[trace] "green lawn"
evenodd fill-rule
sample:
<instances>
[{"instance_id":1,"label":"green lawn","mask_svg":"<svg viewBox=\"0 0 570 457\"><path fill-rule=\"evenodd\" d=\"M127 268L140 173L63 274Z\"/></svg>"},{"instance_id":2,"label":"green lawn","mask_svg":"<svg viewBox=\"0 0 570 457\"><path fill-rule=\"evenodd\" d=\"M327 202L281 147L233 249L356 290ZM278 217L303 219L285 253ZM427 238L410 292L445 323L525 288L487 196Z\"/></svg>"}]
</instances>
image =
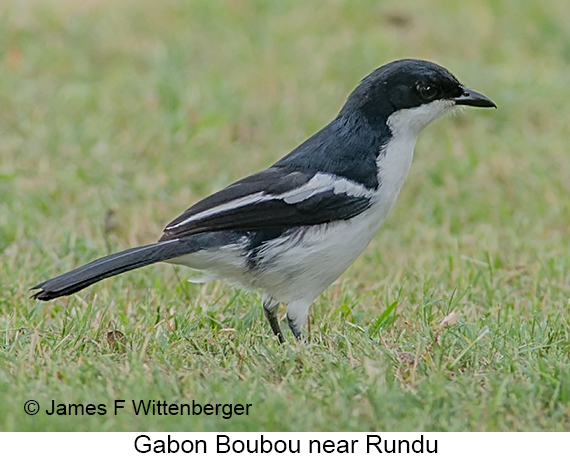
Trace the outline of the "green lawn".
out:
<instances>
[{"instance_id":1,"label":"green lawn","mask_svg":"<svg viewBox=\"0 0 570 457\"><path fill-rule=\"evenodd\" d=\"M176 430L180 431L395 430L568 430L570 426L570 252L570 105L567 97L570 84L570 3L557 0L400 1L340 1L322 2L94 0L4 0L0 10L0 430ZM73 296L46 303L30 301L28 287L109 252L156 240L167 223L195 201L241 177L266 167L331 120L358 81L377 66L400 57L429 58L447 67L467 85L493 98L499 110L469 110L431 125L419 138L414 165L395 209L362 257L313 304L310 320L310 344L277 344L263 317L259 297L215 282L204 286L187 283L189 271L167 265L148 267L103 282ZM136 416L131 407L114 416L113 400L252 404L249 416ZM52 402L106 404L107 415L50 416L43 412ZM22 407L28 399L38 400L43 411L27 416ZM452 312L459 315L456 324L440 326Z\"/></svg>"}]
</instances>

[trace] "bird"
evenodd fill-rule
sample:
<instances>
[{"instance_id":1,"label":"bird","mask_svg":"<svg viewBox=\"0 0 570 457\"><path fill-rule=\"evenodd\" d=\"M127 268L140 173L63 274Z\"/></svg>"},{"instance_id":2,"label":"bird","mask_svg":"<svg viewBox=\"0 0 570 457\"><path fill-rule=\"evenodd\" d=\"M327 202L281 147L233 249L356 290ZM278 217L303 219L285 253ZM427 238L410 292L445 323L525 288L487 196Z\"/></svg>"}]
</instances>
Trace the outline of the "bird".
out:
<instances>
[{"instance_id":1,"label":"bird","mask_svg":"<svg viewBox=\"0 0 570 457\"><path fill-rule=\"evenodd\" d=\"M45 301L73 294L103 279L159 262L182 265L202 272L193 282L205 282L219 278L233 285L261 293L263 311L272 331L280 343L285 342L278 316L279 305L286 304L286 319L296 340L303 340L303 329L311 305L321 293L343 273L366 248L394 205L410 169L418 135L432 121L463 106L498 108L491 99L465 86L447 69L430 61L415 59L401 59L382 65L364 78L350 94L336 117L328 124L271 166L236 182L194 204L167 225L157 243L132 248L103 257L33 287L33 298Z\"/></svg>"}]
</instances>

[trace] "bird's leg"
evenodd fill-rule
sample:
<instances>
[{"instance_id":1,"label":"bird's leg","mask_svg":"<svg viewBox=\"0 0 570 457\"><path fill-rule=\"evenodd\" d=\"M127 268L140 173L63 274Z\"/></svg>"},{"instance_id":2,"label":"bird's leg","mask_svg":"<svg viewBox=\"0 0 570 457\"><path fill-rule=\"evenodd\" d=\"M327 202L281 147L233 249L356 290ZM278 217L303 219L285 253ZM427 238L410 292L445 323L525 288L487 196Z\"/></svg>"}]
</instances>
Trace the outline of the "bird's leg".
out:
<instances>
[{"instance_id":1,"label":"bird's leg","mask_svg":"<svg viewBox=\"0 0 570 457\"><path fill-rule=\"evenodd\" d=\"M289 316L289 313L287 316L288 324L291 330L297 341L299 341L303 340L302 336L302 332L301 329L302 325L299 325L297 321Z\"/></svg>"},{"instance_id":2,"label":"bird's leg","mask_svg":"<svg viewBox=\"0 0 570 457\"><path fill-rule=\"evenodd\" d=\"M312 300L304 299L294 301L290 302L287 307L287 318L289 326L293 334L298 341L302 341L307 342L302 335L302 328L307 320L309 310Z\"/></svg>"},{"instance_id":3,"label":"bird's leg","mask_svg":"<svg viewBox=\"0 0 570 457\"><path fill-rule=\"evenodd\" d=\"M264 314L273 332L278 338L278 339L281 344L285 342L278 320L277 313L279 306L279 302L270 297L263 297L263 304Z\"/></svg>"}]
</instances>

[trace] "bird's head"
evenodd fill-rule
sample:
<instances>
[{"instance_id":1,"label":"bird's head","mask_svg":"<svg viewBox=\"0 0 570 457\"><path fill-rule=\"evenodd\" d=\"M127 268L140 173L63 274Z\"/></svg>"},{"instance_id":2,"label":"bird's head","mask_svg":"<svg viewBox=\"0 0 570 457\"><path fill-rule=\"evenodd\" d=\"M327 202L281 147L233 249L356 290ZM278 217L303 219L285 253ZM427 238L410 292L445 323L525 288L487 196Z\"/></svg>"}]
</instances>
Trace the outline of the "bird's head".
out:
<instances>
[{"instance_id":1,"label":"bird's head","mask_svg":"<svg viewBox=\"0 0 570 457\"><path fill-rule=\"evenodd\" d=\"M407 128L417 134L432 121L459 106L496 107L495 103L487 97L464 86L446 69L432 62L412 59L393 61L377 69L362 80L349 97L340 115L357 115L364 116L370 124L383 123L393 128L393 124L397 122L399 127Z\"/></svg>"}]
</instances>

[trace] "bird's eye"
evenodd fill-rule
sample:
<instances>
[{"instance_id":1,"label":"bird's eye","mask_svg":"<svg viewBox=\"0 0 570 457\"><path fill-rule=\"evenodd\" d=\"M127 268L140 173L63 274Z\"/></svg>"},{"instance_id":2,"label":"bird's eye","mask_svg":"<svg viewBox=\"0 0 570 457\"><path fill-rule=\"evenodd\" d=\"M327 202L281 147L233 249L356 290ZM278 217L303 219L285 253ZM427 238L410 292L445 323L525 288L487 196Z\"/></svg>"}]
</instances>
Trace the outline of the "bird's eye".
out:
<instances>
[{"instance_id":1,"label":"bird's eye","mask_svg":"<svg viewBox=\"0 0 570 457\"><path fill-rule=\"evenodd\" d=\"M418 84L417 89L417 90L420 95L424 100L429 101L433 100L437 97L438 93L438 91L433 85L425 84L427 85Z\"/></svg>"}]
</instances>

